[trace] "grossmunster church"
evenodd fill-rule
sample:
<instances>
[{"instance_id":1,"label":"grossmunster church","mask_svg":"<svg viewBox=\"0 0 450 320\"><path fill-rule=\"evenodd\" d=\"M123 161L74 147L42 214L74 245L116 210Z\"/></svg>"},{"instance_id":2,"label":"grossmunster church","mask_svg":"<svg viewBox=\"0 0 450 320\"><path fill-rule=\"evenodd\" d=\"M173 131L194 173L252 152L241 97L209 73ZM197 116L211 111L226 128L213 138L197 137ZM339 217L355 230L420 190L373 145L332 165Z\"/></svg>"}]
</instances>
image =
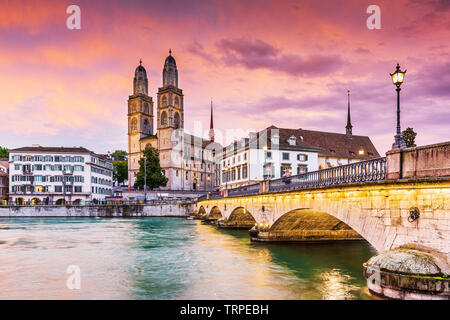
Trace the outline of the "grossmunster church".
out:
<instances>
[{"instance_id":1,"label":"grossmunster church","mask_svg":"<svg viewBox=\"0 0 450 320\"><path fill-rule=\"evenodd\" d=\"M155 116L154 103L152 97L148 95L148 79L146 70L142 65L142 60L136 69L133 84L133 95L129 96L128 105L128 149L129 183L133 187L139 168L139 159L143 156L143 152L147 147L151 146L158 150L162 169L164 174L168 179L167 186L160 189L175 190L188 190L209 191L219 184L219 168L215 165L223 147L214 141L213 117L211 105L211 119L209 139L205 139L188 134L184 132L184 98L182 89L178 87L178 72L176 62L170 51L165 61L162 74L162 85L158 90L156 101L157 106ZM156 116L156 131L154 127L154 120Z\"/></svg>"}]
</instances>

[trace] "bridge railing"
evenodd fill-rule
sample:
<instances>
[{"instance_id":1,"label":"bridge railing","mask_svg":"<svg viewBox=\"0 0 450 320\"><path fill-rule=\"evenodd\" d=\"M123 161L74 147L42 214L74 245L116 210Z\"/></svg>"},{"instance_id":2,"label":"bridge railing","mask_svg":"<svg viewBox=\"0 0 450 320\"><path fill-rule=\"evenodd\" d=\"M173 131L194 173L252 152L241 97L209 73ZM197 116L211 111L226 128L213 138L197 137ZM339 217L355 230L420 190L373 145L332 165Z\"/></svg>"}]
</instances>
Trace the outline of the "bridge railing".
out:
<instances>
[{"instance_id":1,"label":"bridge railing","mask_svg":"<svg viewBox=\"0 0 450 320\"><path fill-rule=\"evenodd\" d=\"M384 157L330 168L301 174L274 180L269 180L268 192L279 191L296 190L326 186L335 186L361 182L369 182L384 181L386 178L386 158ZM260 183L257 183L227 190L228 192L228 197L237 196L257 194L260 192ZM223 198L222 193L218 192L214 192L209 194L209 199ZM198 198L198 201L207 200L207 195Z\"/></svg>"},{"instance_id":2,"label":"bridge railing","mask_svg":"<svg viewBox=\"0 0 450 320\"><path fill-rule=\"evenodd\" d=\"M255 194L259 193L260 188L260 184L258 183L254 184L252 184L239 187L231 189L228 189L228 196L237 196L246 195Z\"/></svg>"},{"instance_id":3,"label":"bridge railing","mask_svg":"<svg viewBox=\"0 0 450 320\"><path fill-rule=\"evenodd\" d=\"M360 182L377 181L384 181L386 178L386 158L379 158L330 168L279 179L269 181L269 191L296 190L300 189L317 187L339 185L343 185Z\"/></svg>"}]
</instances>

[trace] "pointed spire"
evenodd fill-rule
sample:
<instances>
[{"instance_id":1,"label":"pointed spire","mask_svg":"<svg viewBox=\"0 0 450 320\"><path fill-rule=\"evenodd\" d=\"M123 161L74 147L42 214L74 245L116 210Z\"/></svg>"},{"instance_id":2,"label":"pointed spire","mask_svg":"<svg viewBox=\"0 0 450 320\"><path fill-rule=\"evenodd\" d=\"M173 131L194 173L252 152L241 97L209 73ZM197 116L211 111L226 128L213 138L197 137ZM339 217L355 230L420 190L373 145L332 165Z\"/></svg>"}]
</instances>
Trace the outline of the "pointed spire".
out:
<instances>
[{"instance_id":1,"label":"pointed spire","mask_svg":"<svg viewBox=\"0 0 450 320\"><path fill-rule=\"evenodd\" d=\"M353 127L351 123L350 103L350 90L348 90L348 113L347 117L346 134L348 138L351 138L352 136L352 127Z\"/></svg>"},{"instance_id":2,"label":"pointed spire","mask_svg":"<svg viewBox=\"0 0 450 320\"><path fill-rule=\"evenodd\" d=\"M214 132L213 115L213 101L211 97L211 109L210 120L210 124L209 137L210 141L214 142L214 136L215 136Z\"/></svg>"},{"instance_id":3,"label":"pointed spire","mask_svg":"<svg viewBox=\"0 0 450 320\"><path fill-rule=\"evenodd\" d=\"M140 65L142 65L142 58L140 58L140 62L139 60Z\"/></svg>"},{"instance_id":4,"label":"pointed spire","mask_svg":"<svg viewBox=\"0 0 450 320\"><path fill-rule=\"evenodd\" d=\"M169 50L169 55L171 56L172 51L170 47Z\"/></svg>"}]
</instances>

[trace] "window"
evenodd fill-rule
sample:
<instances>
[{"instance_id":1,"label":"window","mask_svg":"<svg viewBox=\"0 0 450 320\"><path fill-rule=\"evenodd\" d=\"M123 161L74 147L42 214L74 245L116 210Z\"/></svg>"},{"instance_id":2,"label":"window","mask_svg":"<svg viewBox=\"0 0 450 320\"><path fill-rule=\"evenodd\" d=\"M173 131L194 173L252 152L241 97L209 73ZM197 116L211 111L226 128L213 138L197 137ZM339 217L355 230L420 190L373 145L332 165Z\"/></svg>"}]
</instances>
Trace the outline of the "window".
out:
<instances>
[{"instance_id":1,"label":"window","mask_svg":"<svg viewBox=\"0 0 450 320\"><path fill-rule=\"evenodd\" d=\"M131 132L136 132L137 130L137 119L135 118L133 118L131 122L130 129ZM56 162L56 158L55 156L55 160Z\"/></svg>"},{"instance_id":2,"label":"window","mask_svg":"<svg viewBox=\"0 0 450 320\"><path fill-rule=\"evenodd\" d=\"M176 129L180 128L180 117L178 112L175 112L174 120L174 124L175 128Z\"/></svg>"},{"instance_id":3,"label":"window","mask_svg":"<svg viewBox=\"0 0 450 320\"><path fill-rule=\"evenodd\" d=\"M297 156L297 160L300 161L307 161L308 159L308 155L304 154L298 154Z\"/></svg>"},{"instance_id":4,"label":"window","mask_svg":"<svg viewBox=\"0 0 450 320\"><path fill-rule=\"evenodd\" d=\"M55 186L55 192L59 193L62 192L62 186Z\"/></svg>"},{"instance_id":5,"label":"window","mask_svg":"<svg viewBox=\"0 0 450 320\"><path fill-rule=\"evenodd\" d=\"M148 114L149 112L149 104L148 103L144 103L144 113Z\"/></svg>"},{"instance_id":6,"label":"window","mask_svg":"<svg viewBox=\"0 0 450 320\"><path fill-rule=\"evenodd\" d=\"M186 178L184 179L188 180L189 178L189 174L190 173L186 172Z\"/></svg>"},{"instance_id":7,"label":"window","mask_svg":"<svg viewBox=\"0 0 450 320\"><path fill-rule=\"evenodd\" d=\"M282 156L283 160L289 160L289 153L283 153Z\"/></svg>"},{"instance_id":8,"label":"window","mask_svg":"<svg viewBox=\"0 0 450 320\"><path fill-rule=\"evenodd\" d=\"M82 191L82 187L80 186L75 186L74 188L74 192L79 193L83 192Z\"/></svg>"},{"instance_id":9,"label":"window","mask_svg":"<svg viewBox=\"0 0 450 320\"><path fill-rule=\"evenodd\" d=\"M167 114L164 110L161 114L161 125L166 125L168 124L167 121L168 123L167 118Z\"/></svg>"},{"instance_id":10,"label":"window","mask_svg":"<svg viewBox=\"0 0 450 320\"><path fill-rule=\"evenodd\" d=\"M309 172L308 171L308 169L306 165L299 165L297 168L297 175L305 173Z\"/></svg>"},{"instance_id":11,"label":"window","mask_svg":"<svg viewBox=\"0 0 450 320\"><path fill-rule=\"evenodd\" d=\"M248 176L248 168L247 166L243 166L242 169L242 179L246 179Z\"/></svg>"},{"instance_id":12,"label":"window","mask_svg":"<svg viewBox=\"0 0 450 320\"><path fill-rule=\"evenodd\" d=\"M165 96L163 96L162 100L162 104L163 108L165 106L167 106L167 97Z\"/></svg>"},{"instance_id":13,"label":"window","mask_svg":"<svg viewBox=\"0 0 450 320\"><path fill-rule=\"evenodd\" d=\"M267 159L271 159L272 157L272 152L266 152L266 157Z\"/></svg>"},{"instance_id":14,"label":"window","mask_svg":"<svg viewBox=\"0 0 450 320\"><path fill-rule=\"evenodd\" d=\"M177 97L175 97L175 106L177 106L178 108L179 104L179 98Z\"/></svg>"},{"instance_id":15,"label":"window","mask_svg":"<svg viewBox=\"0 0 450 320\"><path fill-rule=\"evenodd\" d=\"M296 138L295 136L291 136L288 140L289 145L295 146L296 144Z\"/></svg>"}]
</instances>

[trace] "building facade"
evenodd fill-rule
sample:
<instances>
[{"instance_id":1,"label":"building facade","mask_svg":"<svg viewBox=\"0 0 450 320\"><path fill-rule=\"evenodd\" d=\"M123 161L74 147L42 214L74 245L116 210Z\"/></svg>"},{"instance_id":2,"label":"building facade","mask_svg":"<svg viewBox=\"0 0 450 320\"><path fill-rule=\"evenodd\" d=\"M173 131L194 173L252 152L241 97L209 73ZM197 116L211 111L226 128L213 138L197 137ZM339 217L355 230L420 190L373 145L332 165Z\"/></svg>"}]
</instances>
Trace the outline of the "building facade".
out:
<instances>
[{"instance_id":1,"label":"building facade","mask_svg":"<svg viewBox=\"0 0 450 320\"><path fill-rule=\"evenodd\" d=\"M13 202L19 204L28 203L39 204L52 203L61 204L65 201L71 203L83 203L87 201L97 202L112 194L113 169L112 162L109 156L96 154L84 148L45 147L34 145L30 147L26 147L10 150L9 198Z\"/></svg>"},{"instance_id":2,"label":"building facade","mask_svg":"<svg viewBox=\"0 0 450 320\"><path fill-rule=\"evenodd\" d=\"M164 174L168 179L167 185L160 190L186 190L209 191L219 184L219 170L216 165L222 146L214 142L214 131L212 127L212 113L211 117L211 129L209 135L209 140L194 136L184 132L184 95L182 89L178 85L178 72L176 62L170 51L165 61L162 74L162 86L158 90L155 114L152 97L148 95L148 81L146 69L142 65L142 60L136 69L133 84L133 93L128 100L128 145L129 185L133 186L140 168L139 161L143 155L143 151L150 146L158 150L161 165ZM154 130L154 122L156 112L156 130Z\"/></svg>"},{"instance_id":3,"label":"building facade","mask_svg":"<svg viewBox=\"0 0 450 320\"><path fill-rule=\"evenodd\" d=\"M0 159L0 203L1 205L2 201L8 200L9 190L9 166L8 159Z\"/></svg>"},{"instance_id":4,"label":"building facade","mask_svg":"<svg viewBox=\"0 0 450 320\"><path fill-rule=\"evenodd\" d=\"M279 179L287 172L292 175L304 173L381 157L368 136L353 135L350 113L350 95L348 95L348 104L346 134L310 130L279 128L273 125L259 132L250 133L248 137L232 144L223 150L221 162L221 188L231 188L267 179Z\"/></svg>"}]
</instances>

